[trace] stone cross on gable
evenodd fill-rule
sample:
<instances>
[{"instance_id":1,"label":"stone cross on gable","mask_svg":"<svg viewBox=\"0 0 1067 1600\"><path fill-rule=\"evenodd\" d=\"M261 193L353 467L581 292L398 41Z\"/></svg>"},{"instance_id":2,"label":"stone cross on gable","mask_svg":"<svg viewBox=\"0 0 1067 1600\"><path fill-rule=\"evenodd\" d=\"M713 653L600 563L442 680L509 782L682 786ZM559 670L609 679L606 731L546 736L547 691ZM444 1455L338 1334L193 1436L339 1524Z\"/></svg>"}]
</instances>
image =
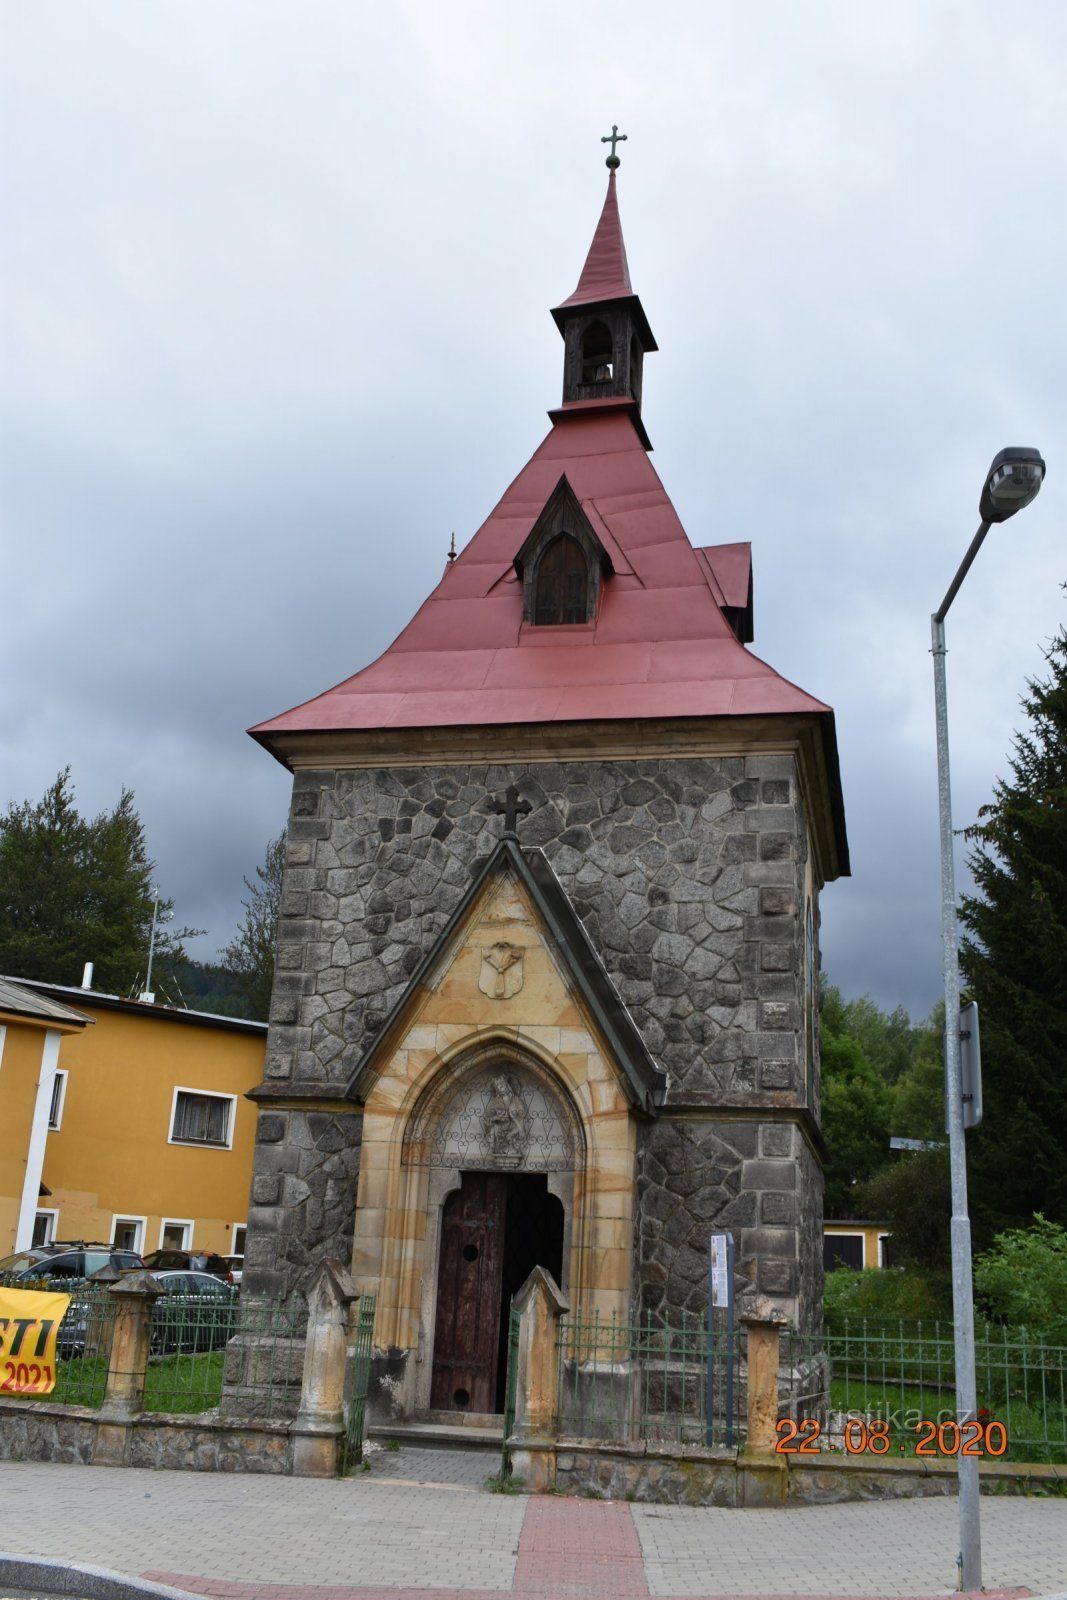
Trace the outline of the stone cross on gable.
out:
<instances>
[{"instance_id":1,"label":"stone cross on gable","mask_svg":"<svg viewBox=\"0 0 1067 1600\"><path fill-rule=\"evenodd\" d=\"M492 812L503 815L505 820L503 837L517 839L516 825L518 815L527 815L533 808L529 802L520 798L517 787L512 784L507 787L503 799L495 799L489 808Z\"/></svg>"}]
</instances>

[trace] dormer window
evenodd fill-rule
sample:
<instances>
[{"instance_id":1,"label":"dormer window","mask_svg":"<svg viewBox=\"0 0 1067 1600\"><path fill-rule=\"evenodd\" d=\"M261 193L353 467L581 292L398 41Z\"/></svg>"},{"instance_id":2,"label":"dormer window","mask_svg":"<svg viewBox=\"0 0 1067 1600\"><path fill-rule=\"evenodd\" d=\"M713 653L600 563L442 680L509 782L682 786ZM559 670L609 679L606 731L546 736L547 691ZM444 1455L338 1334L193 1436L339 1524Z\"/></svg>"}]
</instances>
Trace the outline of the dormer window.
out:
<instances>
[{"instance_id":1,"label":"dormer window","mask_svg":"<svg viewBox=\"0 0 1067 1600\"><path fill-rule=\"evenodd\" d=\"M585 623L588 619L589 585L588 563L579 542L567 533L562 533L546 547L537 565L535 581L533 622L540 625Z\"/></svg>"},{"instance_id":2,"label":"dormer window","mask_svg":"<svg viewBox=\"0 0 1067 1600\"><path fill-rule=\"evenodd\" d=\"M602 580L613 572L608 554L564 475L560 480L515 558L515 567L523 586L523 622L539 626L572 626L588 624L595 619Z\"/></svg>"},{"instance_id":3,"label":"dormer window","mask_svg":"<svg viewBox=\"0 0 1067 1600\"><path fill-rule=\"evenodd\" d=\"M614 343L610 330L603 322L596 321L586 330L582 343L581 381L583 385L612 383L614 374Z\"/></svg>"}]
</instances>

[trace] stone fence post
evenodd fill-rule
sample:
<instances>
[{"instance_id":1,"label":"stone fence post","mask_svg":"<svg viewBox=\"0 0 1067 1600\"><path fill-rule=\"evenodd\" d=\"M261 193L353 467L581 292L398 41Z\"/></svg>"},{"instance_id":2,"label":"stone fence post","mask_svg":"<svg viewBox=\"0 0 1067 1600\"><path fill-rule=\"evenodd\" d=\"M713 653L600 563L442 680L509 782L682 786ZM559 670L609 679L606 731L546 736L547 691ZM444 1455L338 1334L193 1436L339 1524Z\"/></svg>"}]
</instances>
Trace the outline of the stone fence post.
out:
<instances>
[{"instance_id":1,"label":"stone fence post","mask_svg":"<svg viewBox=\"0 0 1067 1600\"><path fill-rule=\"evenodd\" d=\"M739 1458L743 1502L745 1506L764 1506L782 1503L788 1491L788 1459L776 1453L777 1435L780 1333L785 1320L781 1313L766 1303L757 1301L740 1319L746 1330L747 1354L747 1434L745 1447Z\"/></svg>"},{"instance_id":2,"label":"stone fence post","mask_svg":"<svg viewBox=\"0 0 1067 1600\"><path fill-rule=\"evenodd\" d=\"M560 1321L570 1307L551 1275L542 1267L535 1267L512 1302L520 1317L517 1358L517 1377L514 1430L510 1443L513 1469L534 1492L553 1488L555 1481L555 1431L558 1402L559 1368L558 1342Z\"/></svg>"},{"instance_id":3,"label":"stone fence post","mask_svg":"<svg viewBox=\"0 0 1067 1600\"><path fill-rule=\"evenodd\" d=\"M326 1259L308 1290L308 1317L300 1405L289 1432L292 1443L292 1469L293 1475L331 1477L339 1470L340 1448L344 1433L344 1398L349 1308L361 1293L339 1260Z\"/></svg>"},{"instance_id":4,"label":"stone fence post","mask_svg":"<svg viewBox=\"0 0 1067 1600\"><path fill-rule=\"evenodd\" d=\"M106 1386L92 1449L92 1464L123 1465L128 1444L130 1419L142 1411L149 1353L152 1309L162 1290L155 1278L146 1270L124 1275L107 1290L115 1306L113 1331L111 1336Z\"/></svg>"}]
</instances>

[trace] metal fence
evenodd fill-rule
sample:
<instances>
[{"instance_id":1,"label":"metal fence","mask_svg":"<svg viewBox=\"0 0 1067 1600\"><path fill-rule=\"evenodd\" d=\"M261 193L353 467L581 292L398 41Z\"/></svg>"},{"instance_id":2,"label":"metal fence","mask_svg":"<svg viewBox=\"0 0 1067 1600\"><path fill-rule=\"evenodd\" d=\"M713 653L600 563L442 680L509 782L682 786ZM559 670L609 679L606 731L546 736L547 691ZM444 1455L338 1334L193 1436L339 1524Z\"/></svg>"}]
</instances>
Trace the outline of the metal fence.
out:
<instances>
[{"instance_id":1,"label":"metal fence","mask_svg":"<svg viewBox=\"0 0 1067 1600\"><path fill-rule=\"evenodd\" d=\"M665 1327L650 1317L632 1323L592 1315L566 1318L561 1322L558 1350L560 1364L558 1429L561 1437L631 1442L670 1443L704 1447L741 1445L745 1435L743 1342L738 1329L729 1334L722 1328L710 1333L704 1321L695 1317Z\"/></svg>"},{"instance_id":2,"label":"metal fence","mask_svg":"<svg viewBox=\"0 0 1067 1600\"><path fill-rule=\"evenodd\" d=\"M342 1449L341 1471L346 1474L362 1459L367 1395L368 1391L375 1317L376 1297L372 1294L364 1294L359 1301L354 1341L349 1347L348 1370L346 1375L345 1432Z\"/></svg>"},{"instance_id":3,"label":"metal fence","mask_svg":"<svg viewBox=\"0 0 1067 1600\"><path fill-rule=\"evenodd\" d=\"M961 1449L984 1458L1043 1463L1067 1462L1067 1350L1027 1331L978 1323L975 1348L978 1417L959 1428L956 1413L954 1344L952 1323L878 1319L838 1319L829 1321L824 1338L816 1342L793 1334L785 1343L791 1366L812 1365L824 1351L829 1367L822 1403L793 1396L794 1415L818 1421L818 1435L811 1426L804 1437L820 1449L835 1449L850 1454L952 1457Z\"/></svg>"},{"instance_id":4,"label":"metal fence","mask_svg":"<svg viewBox=\"0 0 1067 1600\"><path fill-rule=\"evenodd\" d=\"M144 1402L145 1411L197 1413L218 1407L227 1373L227 1350L235 1340L240 1345L239 1386L245 1409L265 1417L284 1415L291 1409L293 1390L299 1388L307 1323L307 1305L297 1297L288 1302L250 1302L243 1305L236 1290L229 1297L163 1296L153 1305Z\"/></svg>"},{"instance_id":5,"label":"metal fence","mask_svg":"<svg viewBox=\"0 0 1067 1600\"><path fill-rule=\"evenodd\" d=\"M2 1400L43 1399L58 1403L98 1408L104 1399L116 1311L115 1302L106 1285L95 1285L83 1280L48 1281L20 1279L5 1274L0 1280L0 1285L22 1290L70 1293L70 1303L57 1331L55 1383L50 1393L43 1395L2 1393Z\"/></svg>"}]
</instances>

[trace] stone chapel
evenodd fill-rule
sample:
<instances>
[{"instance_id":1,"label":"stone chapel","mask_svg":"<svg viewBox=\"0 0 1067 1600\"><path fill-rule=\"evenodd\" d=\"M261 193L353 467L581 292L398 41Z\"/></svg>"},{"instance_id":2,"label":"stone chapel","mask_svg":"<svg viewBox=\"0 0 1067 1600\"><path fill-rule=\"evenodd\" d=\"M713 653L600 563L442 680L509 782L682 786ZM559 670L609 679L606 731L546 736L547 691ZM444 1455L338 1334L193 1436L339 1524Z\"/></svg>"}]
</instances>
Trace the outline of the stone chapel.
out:
<instances>
[{"instance_id":1,"label":"stone chapel","mask_svg":"<svg viewBox=\"0 0 1067 1600\"><path fill-rule=\"evenodd\" d=\"M832 710L754 656L750 544L693 547L652 464L642 409L644 359L658 348L629 272L618 210L614 145L606 198L576 290L551 312L563 341L563 390L547 436L404 630L380 658L318 697L251 730L294 776L265 1075L262 1085L244 1279L249 1295L279 1299L305 1286L323 1258L340 1259L377 1299L376 1361L403 1413L502 1411L507 1304L535 1264L548 1268L575 1310L668 1320L707 1308L709 1230L733 1230L739 1293L765 1296L802 1330L819 1324L822 1297L820 1080L817 1005L819 890L849 868Z\"/></svg>"}]
</instances>

